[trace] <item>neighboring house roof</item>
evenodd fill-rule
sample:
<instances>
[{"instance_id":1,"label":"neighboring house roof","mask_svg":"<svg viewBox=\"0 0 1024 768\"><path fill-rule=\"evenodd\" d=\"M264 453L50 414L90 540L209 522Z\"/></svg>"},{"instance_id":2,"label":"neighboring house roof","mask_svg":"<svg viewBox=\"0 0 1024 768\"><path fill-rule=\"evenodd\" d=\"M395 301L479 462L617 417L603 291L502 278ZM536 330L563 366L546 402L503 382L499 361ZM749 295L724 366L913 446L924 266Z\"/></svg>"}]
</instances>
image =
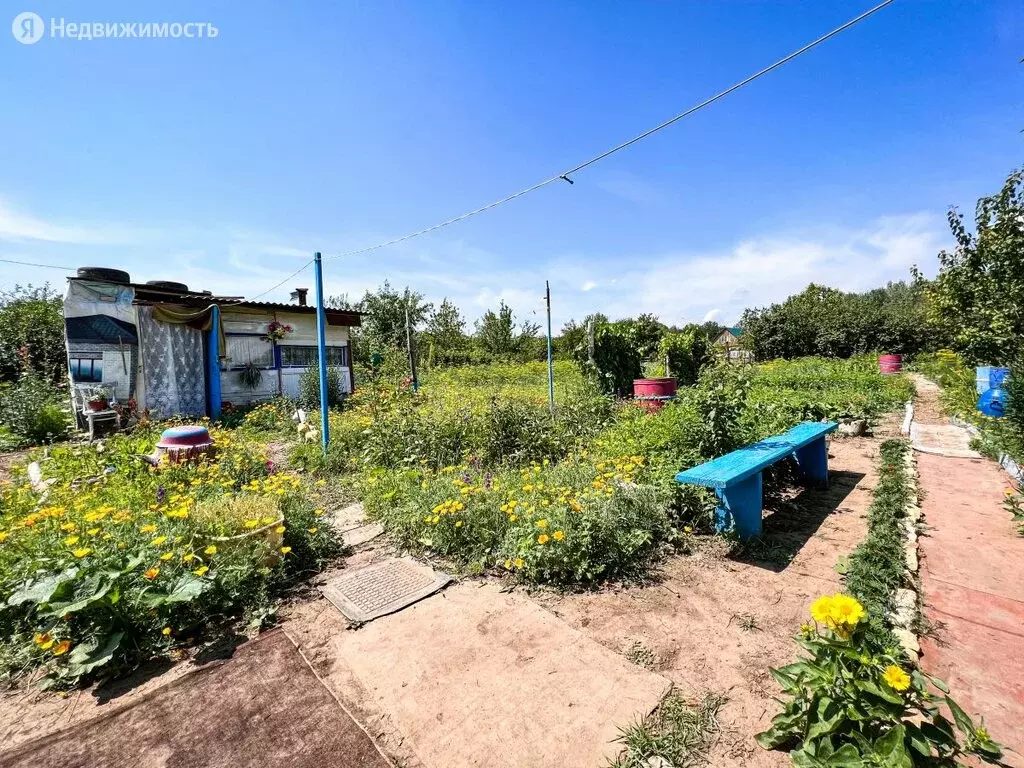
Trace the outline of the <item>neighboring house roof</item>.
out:
<instances>
[{"instance_id":1,"label":"neighboring house roof","mask_svg":"<svg viewBox=\"0 0 1024 768\"><path fill-rule=\"evenodd\" d=\"M733 336L740 337L743 333L743 329L739 327L729 327L724 330L730 332Z\"/></svg>"},{"instance_id":2,"label":"neighboring house roof","mask_svg":"<svg viewBox=\"0 0 1024 768\"><path fill-rule=\"evenodd\" d=\"M105 315L92 315L88 316L66 318L66 333L69 342L83 343L136 344L137 340L136 328L133 324Z\"/></svg>"}]
</instances>

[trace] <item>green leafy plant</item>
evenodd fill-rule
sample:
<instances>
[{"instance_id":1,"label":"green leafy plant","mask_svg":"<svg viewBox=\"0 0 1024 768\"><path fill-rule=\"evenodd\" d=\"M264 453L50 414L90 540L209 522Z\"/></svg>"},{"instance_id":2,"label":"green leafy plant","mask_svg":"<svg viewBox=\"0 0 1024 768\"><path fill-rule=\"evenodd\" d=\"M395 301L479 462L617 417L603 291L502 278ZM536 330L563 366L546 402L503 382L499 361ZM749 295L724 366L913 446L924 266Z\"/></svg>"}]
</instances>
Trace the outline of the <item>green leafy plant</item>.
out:
<instances>
[{"instance_id":1,"label":"green leafy plant","mask_svg":"<svg viewBox=\"0 0 1024 768\"><path fill-rule=\"evenodd\" d=\"M40 376L33 374L27 374L20 377L16 384L0 384L0 427L6 427L17 439L17 445L42 444L66 439L72 422L66 406L67 395Z\"/></svg>"},{"instance_id":2,"label":"green leafy plant","mask_svg":"<svg viewBox=\"0 0 1024 768\"><path fill-rule=\"evenodd\" d=\"M316 410L320 408L320 388L319 371L316 366L311 366L302 371L299 383L299 402L305 409ZM329 408L335 408L342 405L345 395L342 383L341 372L336 367L327 367L327 399Z\"/></svg>"},{"instance_id":3,"label":"green leafy plant","mask_svg":"<svg viewBox=\"0 0 1024 768\"><path fill-rule=\"evenodd\" d=\"M880 448L879 477L868 513L868 535L847 560L846 583L848 590L864 604L878 632L883 633L888 644L895 644L895 639L890 635L887 617L893 610L893 598L897 589L907 585L908 579L905 563L904 547L906 535L903 524L910 495L909 482L905 461L908 445L903 440L887 440Z\"/></svg>"},{"instance_id":4,"label":"green leafy plant","mask_svg":"<svg viewBox=\"0 0 1024 768\"><path fill-rule=\"evenodd\" d=\"M239 382L244 386L251 390L257 389L260 385L262 381L262 369L251 361L242 366L238 373Z\"/></svg>"},{"instance_id":5,"label":"green leafy plant","mask_svg":"<svg viewBox=\"0 0 1024 768\"><path fill-rule=\"evenodd\" d=\"M636 342L628 332L630 329L619 324L603 324L594 328L592 349L586 340L576 352L576 359L585 373L594 377L600 390L606 394L622 397L631 396L633 391L633 381L642 376L642 357Z\"/></svg>"},{"instance_id":6,"label":"green leafy plant","mask_svg":"<svg viewBox=\"0 0 1024 768\"><path fill-rule=\"evenodd\" d=\"M903 658L895 651L881 647L873 640L863 607L851 596L840 594L818 598L811 607L813 622L803 625L796 642L805 652L804 659L771 672L787 698L782 712L774 717L771 728L755 737L763 748L793 747L790 754L793 765L806 768L877 766L955 766L963 755L973 755L992 763L1002 758L1001 746L992 739L982 723L978 725L957 705L942 682L915 669L906 670ZM952 721L943 712L943 704L952 717Z\"/></svg>"}]
</instances>

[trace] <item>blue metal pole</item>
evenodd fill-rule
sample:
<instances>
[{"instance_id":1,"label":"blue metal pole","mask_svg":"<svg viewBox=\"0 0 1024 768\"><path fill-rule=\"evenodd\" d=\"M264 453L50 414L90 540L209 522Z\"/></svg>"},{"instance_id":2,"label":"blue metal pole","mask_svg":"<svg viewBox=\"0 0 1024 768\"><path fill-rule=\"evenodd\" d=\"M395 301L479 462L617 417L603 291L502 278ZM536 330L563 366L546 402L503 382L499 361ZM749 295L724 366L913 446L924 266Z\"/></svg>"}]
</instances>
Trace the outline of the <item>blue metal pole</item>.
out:
<instances>
[{"instance_id":1,"label":"blue metal pole","mask_svg":"<svg viewBox=\"0 0 1024 768\"><path fill-rule=\"evenodd\" d=\"M326 333L326 318L323 293L322 262L320 252L315 252L314 257L316 292L318 359L321 424L321 434L323 451L326 455L329 440L328 400L327 383Z\"/></svg>"},{"instance_id":2,"label":"blue metal pole","mask_svg":"<svg viewBox=\"0 0 1024 768\"><path fill-rule=\"evenodd\" d=\"M219 343L220 309L218 305L213 305L211 312L211 329L209 333L208 344L207 374L210 405L210 418L215 419L219 417L222 407L222 395L219 360L220 356Z\"/></svg>"},{"instance_id":3,"label":"blue metal pole","mask_svg":"<svg viewBox=\"0 0 1024 768\"><path fill-rule=\"evenodd\" d=\"M547 326L547 350L549 407L550 411L554 412L553 370L552 336L551 317L551 301L549 281L546 281Z\"/></svg>"}]
</instances>

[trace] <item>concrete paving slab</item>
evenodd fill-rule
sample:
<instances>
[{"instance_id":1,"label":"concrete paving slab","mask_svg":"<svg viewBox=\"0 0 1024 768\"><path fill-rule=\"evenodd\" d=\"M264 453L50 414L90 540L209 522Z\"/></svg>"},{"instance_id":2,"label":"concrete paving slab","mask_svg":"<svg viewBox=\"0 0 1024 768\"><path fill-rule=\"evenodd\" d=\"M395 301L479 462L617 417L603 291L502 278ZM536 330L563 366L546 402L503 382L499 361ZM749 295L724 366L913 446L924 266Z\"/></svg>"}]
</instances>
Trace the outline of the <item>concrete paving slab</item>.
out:
<instances>
[{"instance_id":1,"label":"concrete paving slab","mask_svg":"<svg viewBox=\"0 0 1024 768\"><path fill-rule=\"evenodd\" d=\"M372 523L367 525L363 525L346 531L341 535L345 546L354 548L370 542L382 535L385 529L381 523Z\"/></svg>"},{"instance_id":2,"label":"concrete paving slab","mask_svg":"<svg viewBox=\"0 0 1024 768\"><path fill-rule=\"evenodd\" d=\"M365 510L361 502L356 502L339 509L330 511L327 516L327 520L338 532L342 533L365 525Z\"/></svg>"},{"instance_id":3,"label":"concrete paving slab","mask_svg":"<svg viewBox=\"0 0 1024 768\"><path fill-rule=\"evenodd\" d=\"M524 596L503 592L494 584L463 583L339 638L336 647L361 683L392 718L422 762L431 768L486 766L490 768L537 768L541 766L596 768L618 753L617 730L654 709L672 685L666 678L636 666L572 628Z\"/></svg>"},{"instance_id":4,"label":"concrete paving slab","mask_svg":"<svg viewBox=\"0 0 1024 768\"><path fill-rule=\"evenodd\" d=\"M971 449L970 445L972 438L971 434L964 428L950 424L929 424L914 422L910 428L912 446L916 451L949 457L973 459L984 459L981 454Z\"/></svg>"}]
</instances>

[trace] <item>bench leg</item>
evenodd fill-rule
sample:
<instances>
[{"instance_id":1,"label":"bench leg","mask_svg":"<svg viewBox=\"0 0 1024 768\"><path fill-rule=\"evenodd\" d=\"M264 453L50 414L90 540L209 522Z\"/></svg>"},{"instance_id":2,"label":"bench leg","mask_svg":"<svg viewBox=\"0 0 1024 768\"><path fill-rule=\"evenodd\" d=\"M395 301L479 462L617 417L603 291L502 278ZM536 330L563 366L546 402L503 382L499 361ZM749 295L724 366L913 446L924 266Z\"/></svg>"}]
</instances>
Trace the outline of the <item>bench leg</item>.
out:
<instances>
[{"instance_id":1,"label":"bench leg","mask_svg":"<svg viewBox=\"0 0 1024 768\"><path fill-rule=\"evenodd\" d=\"M744 540L762 535L762 485L761 472L737 484L724 489L715 489L718 500L716 512L716 529L720 532L728 531L733 525L739 537Z\"/></svg>"},{"instance_id":2,"label":"bench leg","mask_svg":"<svg viewBox=\"0 0 1024 768\"><path fill-rule=\"evenodd\" d=\"M828 483L828 456L825 438L823 437L795 451L796 460L804 479L807 484L812 486L827 487Z\"/></svg>"}]
</instances>

